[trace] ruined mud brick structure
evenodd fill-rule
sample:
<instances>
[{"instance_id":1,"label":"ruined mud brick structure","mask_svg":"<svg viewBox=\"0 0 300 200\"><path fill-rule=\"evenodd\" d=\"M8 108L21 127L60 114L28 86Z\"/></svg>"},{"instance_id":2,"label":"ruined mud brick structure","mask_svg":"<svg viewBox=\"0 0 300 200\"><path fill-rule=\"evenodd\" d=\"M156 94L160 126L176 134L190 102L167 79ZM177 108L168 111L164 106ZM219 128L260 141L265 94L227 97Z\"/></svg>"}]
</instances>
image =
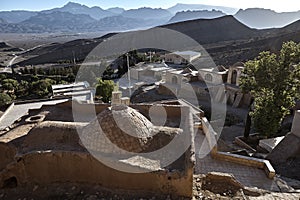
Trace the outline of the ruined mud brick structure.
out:
<instances>
[{"instance_id":1,"label":"ruined mud brick structure","mask_svg":"<svg viewBox=\"0 0 300 200\"><path fill-rule=\"evenodd\" d=\"M0 187L11 185L40 184L45 185L55 183L80 183L97 184L110 189L118 189L131 191L154 192L158 194L170 194L178 196L191 197L194 167L195 163L194 148L193 118L189 108L181 105L145 104L125 105L129 103L126 99L112 106L108 104L82 104L70 101L53 105L45 105L38 109L29 110L28 114L16 121L0 135ZM163 157L154 158L145 156L147 153L161 149L175 140L177 147L188 145L185 151L173 162L163 167ZM162 109L166 116L165 123L157 125L154 119L159 119ZM160 155L168 158L174 152L170 151ZM124 131L120 122L128 125L128 130ZM139 155L128 156L127 151ZM98 128L99 124L103 132L99 133ZM79 113L75 118L74 112ZM94 118L89 114L95 113ZM114 165L119 167L114 170ZM130 134L126 133L129 129ZM182 135L185 139L181 140Z\"/></svg>"}]
</instances>

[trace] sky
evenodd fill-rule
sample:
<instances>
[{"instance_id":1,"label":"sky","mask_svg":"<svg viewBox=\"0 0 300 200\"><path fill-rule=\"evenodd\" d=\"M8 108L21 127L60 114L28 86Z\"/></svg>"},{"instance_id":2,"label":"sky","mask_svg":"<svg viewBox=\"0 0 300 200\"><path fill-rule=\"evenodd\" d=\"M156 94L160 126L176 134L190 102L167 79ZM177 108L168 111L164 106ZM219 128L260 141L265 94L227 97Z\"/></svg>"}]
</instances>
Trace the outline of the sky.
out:
<instances>
[{"instance_id":1,"label":"sky","mask_svg":"<svg viewBox=\"0 0 300 200\"><path fill-rule=\"evenodd\" d=\"M296 11L300 10L300 0L0 0L0 11L9 10L41 10L50 9L56 7L61 7L70 1L86 5L90 7L93 6L98 6L105 9L112 7L122 7L126 9L139 8L139 7L168 8L175 5L176 3L195 4L202 4L224 6L244 9L257 7L271 9L280 12Z\"/></svg>"}]
</instances>

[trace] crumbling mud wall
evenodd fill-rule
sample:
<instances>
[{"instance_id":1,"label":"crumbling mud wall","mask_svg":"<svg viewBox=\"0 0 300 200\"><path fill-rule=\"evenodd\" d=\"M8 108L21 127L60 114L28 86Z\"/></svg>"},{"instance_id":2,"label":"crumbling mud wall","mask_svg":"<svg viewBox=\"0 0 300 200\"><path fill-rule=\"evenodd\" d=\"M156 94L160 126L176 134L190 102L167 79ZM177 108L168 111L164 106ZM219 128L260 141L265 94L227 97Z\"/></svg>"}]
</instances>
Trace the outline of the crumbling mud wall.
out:
<instances>
[{"instance_id":1,"label":"crumbling mud wall","mask_svg":"<svg viewBox=\"0 0 300 200\"><path fill-rule=\"evenodd\" d=\"M4 143L0 143L0 171L4 170L5 169L7 165L14 161L14 158L16 154L16 148L14 146L8 145Z\"/></svg>"},{"instance_id":2,"label":"crumbling mud wall","mask_svg":"<svg viewBox=\"0 0 300 200\"><path fill-rule=\"evenodd\" d=\"M22 155L19 159L5 174L0 175L2 187L6 181L15 178L18 185L27 184L29 183L36 184L64 183L65 182L88 183L100 184L104 187L117 189L130 190L135 190L149 192L155 192L165 194L173 194L181 196L191 196L191 185L186 183L191 182L190 178L193 172L191 169L186 172L169 172L165 170L157 171L150 173L127 173L115 170L105 165L97 160L87 153L75 152L60 151L58 152L34 152Z\"/></svg>"},{"instance_id":3,"label":"crumbling mud wall","mask_svg":"<svg viewBox=\"0 0 300 200\"><path fill-rule=\"evenodd\" d=\"M192 197L193 180L193 176L195 161L195 154L193 137L193 123L192 116L188 109L177 106L165 106L166 113L170 120L179 116L184 115L182 124L183 132L189 136L187 141L190 145L184 153L170 166L159 168L147 173L128 173L114 169L106 165L92 156L82 144L76 130L86 127L88 123L84 122L54 121L54 114L51 118L49 113L60 112L59 106L54 109L50 112L51 105L47 107L42 107L45 116L34 122L30 121L26 122L25 120L33 116L25 116L18 126L20 127L27 123L34 123L34 128L20 137L6 143L0 143L0 187L8 187L29 184L43 184L45 185L53 183L86 183L97 184L107 188L134 191L147 193L150 192L188 197ZM140 105L138 106L131 106L143 113L149 113L150 105ZM126 163L120 163L128 168L141 168L142 166ZM100 112L107 108L107 105L96 106L95 109L96 113ZM34 116L41 115L42 111L35 110L30 113ZM87 112L83 105L80 110ZM120 164L119 160L114 160L115 164ZM68 110L65 103L63 110ZM52 121L44 121L48 119L52 119Z\"/></svg>"},{"instance_id":4,"label":"crumbling mud wall","mask_svg":"<svg viewBox=\"0 0 300 200\"><path fill-rule=\"evenodd\" d=\"M180 127L181 122L185 116L183 115L182 114L184 107L177 105L168 105L158 104L154 105L150 104L137 104L129 106L137 110L145 116L155 125L157 125L156 121L158 124L173 127ZM160 123L165 122L164 125Z\"/></svg>"}]
</instances>

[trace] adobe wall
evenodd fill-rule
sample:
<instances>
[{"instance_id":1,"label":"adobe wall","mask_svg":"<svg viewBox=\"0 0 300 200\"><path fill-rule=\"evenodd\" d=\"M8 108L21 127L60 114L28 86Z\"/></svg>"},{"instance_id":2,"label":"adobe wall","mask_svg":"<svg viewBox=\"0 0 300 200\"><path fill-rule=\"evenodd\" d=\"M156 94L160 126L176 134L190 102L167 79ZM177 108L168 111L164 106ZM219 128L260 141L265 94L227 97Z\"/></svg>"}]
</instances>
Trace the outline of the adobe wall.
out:
<instances>
[{"instance_id":1,"label":"adobe wall","mask_svg":"<svg viewBox=\"0 0 300 200\"><path fill-rule=\"evenodd\" d=\"M0 144L0 188L4 186L4 183L12 178L16 178L18 185L31 184L47 184L61 182L88 183L97 184L108 188L169 194L188 197L192 196L194 164L195 164L193 134L193 125L192 116L188 109L184 107L175 105L171 106L163 105L167 113L168 117L180 117L182 113L185 117L183 121L183 129L190 136L188 139L191 145L183 155L184 161L180 169L174 168L169 169L164 169L148 173L129 173L118 171L107 166L97 160L88 153L81 145L76 130L85 126L86 123L47 121L42 122L30 131L18 144L18 151L6 144ZM137 110L147 113L152 105L133 105ZM107 106L97 105L95 107L96 112L101 112ZM80 108L84 113L84 106Z\"/></svg>"},{"instance_id":2,"label":"adobe wall","mask_svg":"<svg viewBox=\"0 0 300 200\"><path fill-rule=\"evenodd\" d=\"M163 170L150 173L127 173L115 170L103 164L86 153L61 151L59 152L36 152L23 155L20 162L16 163L5 175L0 174L0 180L6 180L12 177L16 178L19 185L30 183L46 184L64 182L89 183L99 184L103 187L126 190L133 190L166 194L173 194L181 196L192 197L192 179L191 181L193 171L191 169L186 173L174 172L170 172ZM4 183L1 181L0 186Z\"/></svg>"},{"instance_id":3,"label":"adobe wall","mask_svg":"<svg viewBox=\"0 0 300 200\"><path fill-rule=\"evenodd\" d=\"M65 102L67 103L59 104L56 106L44 106L40 109L30 110L30 116L37 115L43 113L43 111L51 111L46 113L45 121L54 121L73 122L73 112L80 113L81 120L76 120L79 121L86 122L90 121L94 116L90 114L93 113L97 115L110 106L109 104L78 104L76 102L74 107L71 102ZM149 109L152 107L163 107L169 119L180 118L181 114L182 106L180 105L173 105L159 104L161 105L155 104L156 105L150 104L133 104L129 106L137 110L147 117L149 117ZM159 111L161 109L152 109L152 114L156 115L155 114L155 110ZM162 115L158 111L157 116ZM175 102L174 104L179 104Z\"/></svg>"},{"instance_id":4,"label":"adobe wall","mask_svg":"<svg viewBox=\"0 0 300 200\"><path fill-rule=\"evenodd\" d=\"M172 84L176 85L181 86L183 81L182 80L183 76L182 74L178 74L170 72L167 72L165 76L166 83ZM174 83L173 84L173 79L175 76L177 81Z\"/></svg>"},{"instance_id":5,"label":"adobe wall","mask_svg":"<svg viewBox=\"0 0 300 200\"><path fill-rule=\"evenodd\" d=\"M11 145L3 144L5 143L0 143L0 172L10 163L14 162L14 157L16 154L16 148Z\"/></svg>"},{"instance_id":6,"label":"adobe wall","mask_svg":"<svg viewBox=\"0 0 300 200\"><path fill-rule=\"evenodd\" d=\"M179 105L172 105L154 104L156 105L148 104L134 104L129 106L137 110L149 119L150 119L149 115L149 111L151 108L151 116L153 117L157 116L159 119L163 113L160 112L165 112L166 114L166 121L172 121L174 125L175 124L177 124L179 125L175 127L179 127L182 115L181 115L183 107ZM168 126L168 124L165 125Z\"/></svg>"},{"instance_id":7,"label":"adobe wall","mask_svg":"<svg viewBox=\"0 0 300 200\"><path fill-rule=\"evenodd\" d=\"M153 107L163 107L165 110L168 116L168 117L172 118L176 118L181 116L182 111L185 109L187 109L187 107L183 107L182 105L174 105L158 104L152 105L154 104L134 104L136 105L131 105L129 106L138 110L138 111L147 116L149 114L147 114L150 108ZM160 114L159 112L158 114Z\"/></svg>"},{"instance_id":8,"label":"adobe wall","mask_svg":"<svg viewBox=\"0 0 300 200\"><path fill-rule=\"evenodd\" d=\"M31 131L25 139L22 145L22 151L17 153L13 152L7 158L7 163L1 162L1 164L9 164L10 166L0 172L0 189L6 181L13 177L16 178L18 185L31 184L47 184L61 182L88 183L93 184L98 184L104 187L116 189L151 192L166 194L171 194L188 197L192 197L192 189L194 166L195 159L194 156L194 147L193 142L190 148L185 152L184 157L183 170L174 169L170 170L165 169L148 173L125 173L111 168L98 161L82 148L79 145L78 137L75 136L76 132L76 127L81 126L75 123L71 123L51 122L44 122L40 125ZM6 157L1 155L1 161Z\"/></svg>"},{"instance_id":9,"label":"adobe wall","mask_svg":"<svg viewBox=\"0 0 300 200\"><path fill-rule=\"evenodd\" d=\"M223 75L221 74L216 73L218 72L211 72L202 70L198 70L199 74L198 75L198 79L206 82L207 83L216 84L214 85L223 84ZM208 80L205 80L205 76L208 74L212 76L212 81Z\"/></svg>"}]
</instances>

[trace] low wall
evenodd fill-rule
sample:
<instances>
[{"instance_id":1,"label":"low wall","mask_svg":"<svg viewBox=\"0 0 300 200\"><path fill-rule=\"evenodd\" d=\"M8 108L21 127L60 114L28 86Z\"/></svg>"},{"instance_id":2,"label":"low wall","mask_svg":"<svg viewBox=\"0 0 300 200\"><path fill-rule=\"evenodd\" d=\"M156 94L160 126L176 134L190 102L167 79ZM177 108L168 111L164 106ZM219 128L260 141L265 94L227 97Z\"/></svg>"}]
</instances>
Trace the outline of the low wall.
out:
<instances>
[{"instance_id":1,"label":"low wall","mask_svg":"<svg viewBox=\"0 0 300 200\"><path fill-rule=\"evenodd\" d=\"M129 106L137 110L143 114L144 115L148 116L149 109L152 107L163 107L165 110L167 114L170 118L174 118L181 117L181 115L182 109L187 108L180 105L172 105L158 104L152 105L154 104L134 104ZM160 114L162 113L157 113Z\"/></svg>"},{"instance_id":2,"label":"low wall","mask_svg":"<svg viewBox=\"0 0 300 200\"><path fill-rule=\"evenodd\" d=\"M192 197L191 191L192 185L188 184L191 180L189 174L178 174L178 172L171 172L164 170L148 173L127 173L115 170L103 164L86 153L76 152L51 152L36 152L22 155L19 159L21 159L21 162L16 163L14 167L11 167L9 176L1 178L7 180L10 178L15 177L19 186L20 185L31 183L46 184L64 182L89 183L99 184L104 187L117 189L160 193L163 194L174 194L179 196Z\"/></svg>"},{"instance_id":3,"label":"low wall","mask_svg":"<svg viewBox=\"0 0 300 200\"><path fill-rule=\"evenodd\" d=\"M215 131L214 131L206 118L202 118L202 123L203 131L208 141L209 145L212 150L211 151L211 156L216 159L222 160L239 164L254 167L261 169L263 169L266 173L266 174L270 179L274 178L276 174L274 169L268 160L260 159L244 156L222 152L217 151L217 140Z\"/></svg>"},{"instance_id":4,"label":"low wall","mask_svg":"<svg viewBox=\"0 0 300 200\"><path fill-rule=\"evenodd\" d=\"M74 102L72 107L73 111L74 113L74 111L80 113L93 113L93 112L97 114L101 113L104 110L109 107L110 107L110 104L81 104Z\"/></svg>"},{"instance_id":5,"label":"low wall","mask_svg":"<svg viewBox=\"0 0 300 200\"><path fill-rule=\"evenodd\" d=\"M98 114L109 107L111 105L105 104L75 104L69 101L55 106L44 106L45 109L37 109L31 110L29 114L35 115L24 116L24 118L33 117L44 114L45 118L41 118L30 132L13 144L0 143L0 188L4 186L11 180L16 180L18 185L33 184L46 184L63 182L86 183L98 184L104 187L116 189L149 192L165 194L171 194L177 196L192 197L193 193L193 177L195 161L195 157L193 123L193 118L189 107L185 107L180 105L157 105L145 104L131 105L131 107L149 117L149 109L152 115L160 115L163 108L169 120L175 124L179 121L184 134L184 137L178 141L181 146L188 144L183 154L178 156L183 159L179 162L176 161L168 167L147 173L128 173L116 170L107 166L90 155L85 148L81 146L80 138L78 136L77 129L85 127L88 123L82 123L67 121L53 121L59 115L70 115L72 111L76 111L83 116L87 115L91 112ZM128 167L143 167L122 163ZM117 159L115 162L121 163ZM156 107L160 109L152 109Z\"/></svg>"},{"instance_id":6,"label":"low wall","mask_svg":"<svg viewBox=\"0 0 300 200\"><path fill-rule=\"evenodd\" d=\"M116 170L107 166L93 157L80 145L80 141L76 130L85 126L86 123L63 122L47 121L41 122L26 135L18 144L18 151L7 151L8 144L0 145L0 188L11 180L16 180L17 185L36 184L40 184L63 183L67 182L97 184L107 188L126 190L134 192L165 194L171 194L175 196L192 197L193 193L193 177L195 161L195 157L192 114L190 112L188 107L163 105L167 113L172 117L184 116L182 123L182 128L187 135L182 143L189 142L189 146L184 154L182 155L183 161L177 169L176 162L165 169L159 169L155 171L146 173L128 173ZM140 111L148 112L151 105L136 105L135 108ZM99 112L107 107L100 106L94 109ZM130 168L140 166L134 166L122 163ZM84 113L84 106L80 108ZM115 162L120 163L117 159Z\"/></svg>"},{"instance_id":7,"label":"low wall","mask_svg":"<svg viewBox=\"0 0 300 200\"><path fill-rule=\"evenodd\" d=\"M40 114L44 111L50 111L46 115L45 120L52 121L58 121L71 122L75 120L79 122L88 122L94 118L95 116L99 114L104 110L111 106L108 104L81 104L74 102L70 101L58 104L54 107L51 105L45 105L40 109L31 109L29 112L31 116ZM161 117L162 113L160 112L165 112L167 115L167 119L171 119L176 121L177 118L179 122L182 117L181 115L183 106L179 104L178 100L173 102L174 105L164 104L165 103L159 104L132 104L129 106L137 110L149 119L149 111L151 107L151 113L152 117ZM202 116L203 112L198 115ZM72 118L76 115L76 119ZM64 113L58 113L62 111Z\"/></svg>"},{"instance_id":8,"label":"low wall","mask_svg":"<svg viewBox=\"0 0 300 200\"><path fill-rule=\"evenodd\" d=\"M228 153L224 152L217 152L216 154L212 155L214 159L215 158L221 160L222 160L235 163L257 168L262 169L265 171L268 178L272 179L274 178L276 174L274 169L269 161L261 159L249 157L233 154Z\"/></svg>"},{"instance_id":9,"label":"low wall","mask_svg":"<svg viewBox=\"0 0 300 200\"><path fill-rule=\"evenodd\" d=\"M162 112L165 112L166 114L166 121L171 120L169 121L174 121L178 122L178 126L180 123L180 121L182 121L184 115L181 114L184 112L183 109L187 108L180 105L173 105L155 104L156 105L148 104L135 104L129 106L137 110L149 119L149 112L151 108L151 117L155 117L157 116L159 118L164 117Z\"/></svg>"}]
</instances>

